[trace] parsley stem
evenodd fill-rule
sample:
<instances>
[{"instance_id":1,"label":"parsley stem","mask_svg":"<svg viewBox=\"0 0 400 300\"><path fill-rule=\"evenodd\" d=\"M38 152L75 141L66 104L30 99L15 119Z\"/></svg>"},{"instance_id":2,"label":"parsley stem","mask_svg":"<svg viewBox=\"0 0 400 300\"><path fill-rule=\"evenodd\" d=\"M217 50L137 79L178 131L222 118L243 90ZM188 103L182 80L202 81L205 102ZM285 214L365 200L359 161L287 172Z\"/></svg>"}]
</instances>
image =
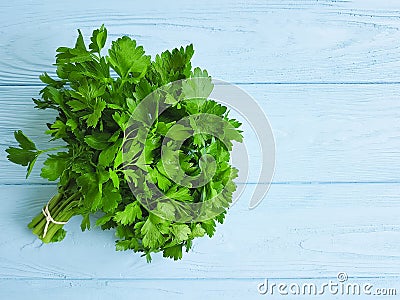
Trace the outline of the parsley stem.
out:
<instances>
[{"instance_id":1,"label":"parsley stem","mask_svg":"<svg viewBox=\"0 0 400 300\"><path fill-rule=\"evenodd\" d=\"M55 147L42 150L38 150L39 154L48 152L55 151L61 149L67 149L67 146L57 146L59 147Z\"/></svg>"},{"instance_id":2,"label":"parsley stem","mask_svg":"<svg viewBox=\"0 0 400 300\"><path fill-rule=\"evenodd\" d=\"M73 216L77 213L76 209L79 205L79 199L82 193L78 192L73 194L68 197L64 192L64 188L60 188L59 193L54 196L47 204L51 215L54 220L59 221L66 222ZM63 224L56 224L51 222L49 223L47 232L45 237L43 239L43 232L47 222L46 218L42 212L41 212L32 220L28 227L32 229L33 233L37 235L43 242L47 243L51 242L53 237L59 229L63 227Z\"/></svg>"}]
</instances>

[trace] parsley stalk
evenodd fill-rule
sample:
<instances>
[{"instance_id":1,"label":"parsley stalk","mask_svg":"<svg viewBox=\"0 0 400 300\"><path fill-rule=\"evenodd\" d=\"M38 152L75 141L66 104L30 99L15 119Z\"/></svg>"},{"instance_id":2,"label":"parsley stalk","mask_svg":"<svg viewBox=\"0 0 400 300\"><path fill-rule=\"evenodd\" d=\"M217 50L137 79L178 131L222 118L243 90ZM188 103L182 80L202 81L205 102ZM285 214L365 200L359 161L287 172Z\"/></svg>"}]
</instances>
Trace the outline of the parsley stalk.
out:
<instances>
[{"instance_id":1,"label":"parsley stalk","mask_svg":"<svg viewBox=\"0 0 400 300\"><path fill-rule=\"evenodd\" d=\"M55 221L62 222L68 222L73 216L78 214L79 210L79 200L81 197L81 193L77 192L71 195L69 195L65 188L60 188L57 194L51 198L47 205L49 211L51 216ZM44 232L47 221L46 216L41 212L28 224L28 228L32 229L32 232L39 237L42 241L46 243L58 241L63 239L65 235L65 232L63 228L64 224L58 224L51 222L49 222L46 234L44 237Z\"/></svg>"}]
</instances>

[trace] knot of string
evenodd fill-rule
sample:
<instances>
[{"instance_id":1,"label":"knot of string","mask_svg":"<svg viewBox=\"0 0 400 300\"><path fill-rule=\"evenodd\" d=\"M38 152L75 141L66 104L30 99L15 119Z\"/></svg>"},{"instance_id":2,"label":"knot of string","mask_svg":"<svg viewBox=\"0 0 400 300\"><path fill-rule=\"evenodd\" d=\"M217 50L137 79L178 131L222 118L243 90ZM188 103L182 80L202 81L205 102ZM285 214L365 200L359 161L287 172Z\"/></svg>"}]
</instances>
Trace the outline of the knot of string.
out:
<instances>
[{"instance_id":1,"label":"knot of string","mask_svg":"<svg viewBox=\"0 0 400 300\"><path fill-rule=\"evenodd\" d=\"M47 203L44 209L42 209L42 212L46 219L46 222L43 234L43 239L46 236L49 224L51 223L49 222L56 224L63 225L68 223L66 222L55 221L52 217L49 210L48 205Z\"/></svg>"}]
</instances>

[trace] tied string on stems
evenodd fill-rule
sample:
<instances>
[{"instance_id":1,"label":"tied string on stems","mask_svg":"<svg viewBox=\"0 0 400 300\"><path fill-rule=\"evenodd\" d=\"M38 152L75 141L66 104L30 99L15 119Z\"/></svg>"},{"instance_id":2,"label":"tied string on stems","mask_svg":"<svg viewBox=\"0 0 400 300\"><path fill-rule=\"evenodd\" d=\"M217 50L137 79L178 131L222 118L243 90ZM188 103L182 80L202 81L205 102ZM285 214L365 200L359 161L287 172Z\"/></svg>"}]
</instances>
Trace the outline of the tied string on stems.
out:
<instances>
[{"instance_id":1,"label":"tied string on stems","mask_svg":"<svg viewBox=\"0 0 400 300\"><path fill-rule=\"evenodd\" d=\"M53 224L63 225L67 224L67 222L55 221L52 217L51 215L48 207L49 203L48 202L43 210L42 208L42 212L46 219L46 222L43 234L43 238L46 236L49 224L51 223L49 222L55 223Z\"/></svg>"}]
</instances>

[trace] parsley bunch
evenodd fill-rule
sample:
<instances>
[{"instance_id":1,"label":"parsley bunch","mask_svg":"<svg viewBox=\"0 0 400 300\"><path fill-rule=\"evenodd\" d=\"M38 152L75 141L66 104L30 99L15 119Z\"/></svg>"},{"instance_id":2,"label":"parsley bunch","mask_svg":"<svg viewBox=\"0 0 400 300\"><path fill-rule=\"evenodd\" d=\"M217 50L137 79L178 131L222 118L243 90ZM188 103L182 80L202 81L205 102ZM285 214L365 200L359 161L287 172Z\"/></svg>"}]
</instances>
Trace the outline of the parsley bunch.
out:
<instances>
[{"instance_id":1,"label":"parsley bunch","mask_svg":"<svg viewBox=\"0 0 400 300\"><path fill-rule=\"evenodd\" d=\"M191 248L193 239L206 235L213 236L217 222L222 223L236 187L233 181L238 171L229 164L232 141L242 141L239 121L229 119L227 108L207 98L176 101L168 95L163 99L164 111L158 115L138 108L148 95L169 84L180 80L202 78L207 80L200 87L209 94L213 86L207 72L198 68L192 69L190 61L194 53L192 45L164 52L153 60L127 35L113 41L107 55L101 53L107 38L107 31L104 26L93 31L88 49L80 31L74 48L62 47L57 49L56 62L58 79L54 79L45 73L39 77L46 86L40 91L41 99L33 99L37 109L51 109L57 112L55 121L48 123L46 134L51 136L50 141L62 140L65 145L42 150L21 131L14 132L18 146L6 149L10 161L26 167L28 177L39 155L44 153L48 155L41 172L41 177L58 182L58 192L27 226L45 243L61 241L65 236L64 224L75 215L82 215L81 230L91 228L91 216L97 218L96 225L104 229L115 229L117 238L116 249L142 252L150 262L152 252L163 252L163 257L181 259L183 247L187 251ZM199 219L181 218L184 213L183 204L204 204L203 209L217 211L217 214ZM204 184L194 185L190 183L180 184L185 176L196 178L203 173L210 174ZM225 121L196 123L195 118L201 114L213 115ZM173 92L177 98L182 97L189 88L183 83ZM209 168L204 155L213 156L213 162ZM141 130L144 122L147 129L146 137ZM160 201L146 203L145 197ZM147 124L144 120L152 114L152 121ZM163 195L153 192L152 185ZM130 153L128 162L123 153ZM183 173L176 170L177 163ZM175 202L162 202L167 198ZM219 132L218 139L212 132ZM178 124L184 118L189 121Z\"/></svg>"}]
</instances>

